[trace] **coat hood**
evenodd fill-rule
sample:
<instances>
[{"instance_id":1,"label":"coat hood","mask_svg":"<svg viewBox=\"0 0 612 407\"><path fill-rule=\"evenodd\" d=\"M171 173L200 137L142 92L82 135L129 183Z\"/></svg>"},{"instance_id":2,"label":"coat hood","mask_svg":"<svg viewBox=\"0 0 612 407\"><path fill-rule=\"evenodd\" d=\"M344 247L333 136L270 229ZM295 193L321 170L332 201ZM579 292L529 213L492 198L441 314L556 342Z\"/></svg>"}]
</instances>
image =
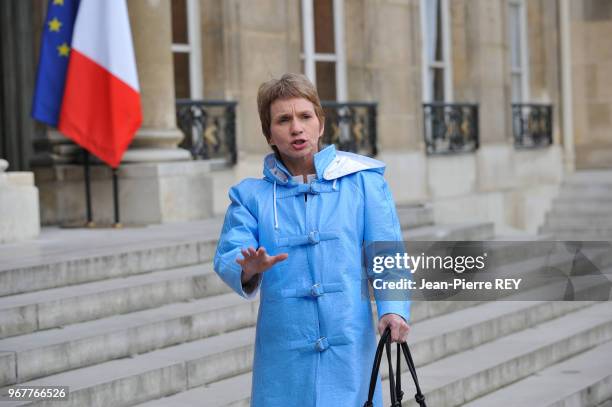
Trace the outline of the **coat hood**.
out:
<instances>
[{"instance_id":1,"label":"coat hood","mask_svg":"<svg viewBox=\"0 0 612 407\"><path fill-rule=\"evenodd\" d=\"M383 174L385 169L385 163L365 156L336 150L334 145L330 145L314 155L314 161L316 173L316 180L306 185L296 180L289 171L276 157L274 153L268 154L264 160L264 179L273 183L273 197L274 225L275 229L279 228L278 212L277 207L277 185L279 185L293 189L296 193L307 193L331 186L324 181L333 181L331 189L336 190L337 180L341 177L361 171L370 170Z\"/></svg>"},{"instance_id":2,"label":"coat hood","mask_svg":"<svg viewBox=\"0 0 612 407\"><path fill-rule=\"evenodd\" d=\"M317 179L331 181L360 171L371 170L383 174L386 166L383 162L369 157L347 152L337 151L334 145L330 145L314 155L314 161ZM296 183L288 169L277 159L273 152L265 157L263 173L266 180L277 184L290 186Z\"/></svg>"}]
</instances>

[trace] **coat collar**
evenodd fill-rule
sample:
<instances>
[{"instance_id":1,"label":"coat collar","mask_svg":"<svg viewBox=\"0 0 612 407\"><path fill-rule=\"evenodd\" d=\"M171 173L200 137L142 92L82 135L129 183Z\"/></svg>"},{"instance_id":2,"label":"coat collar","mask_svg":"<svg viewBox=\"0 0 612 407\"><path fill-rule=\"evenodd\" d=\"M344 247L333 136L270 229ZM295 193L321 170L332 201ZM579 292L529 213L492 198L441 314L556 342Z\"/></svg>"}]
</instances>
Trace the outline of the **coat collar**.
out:
<instances>
[{"instance_id":1,"label":"coat collar","mask_svg":"<svg viewBox=\"0 0 612 407\"><path fill-rule=\"evenodd\" d=\"M317 180L333 180L357 172L365 170L373 170L382 174L386 168L383 162L364 156L347 152L337 151L333 144L314 154L314 162ZM297 184L289 170L277 159L273 152L265 157L264 162L264 178L281 185L285 185L289 186Z\"/></svg>"}]
</instances>

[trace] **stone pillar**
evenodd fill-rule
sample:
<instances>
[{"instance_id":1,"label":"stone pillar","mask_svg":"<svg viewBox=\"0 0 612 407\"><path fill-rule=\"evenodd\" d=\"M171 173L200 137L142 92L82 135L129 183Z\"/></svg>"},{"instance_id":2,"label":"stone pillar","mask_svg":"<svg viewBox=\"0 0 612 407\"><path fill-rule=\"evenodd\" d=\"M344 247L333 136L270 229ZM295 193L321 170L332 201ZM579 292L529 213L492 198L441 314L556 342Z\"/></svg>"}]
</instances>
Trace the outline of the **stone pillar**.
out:
<instances>
[{"instance_id":1,"label":"stone pillar","mask_svg":"<svg viewBox=\"0 0 612 407\"><path fill-rule=\"evenodd\" d=\"M128 5L138 73L143 113L143 124L125 154L118 172L121 221L126 226L202 219L211 216L213 209L211 189L214 178L209 161L193 161L188 151L177 147L183 136L176 123L173 63L171 47L171 3L167 0L129 0ZM43 224L72 224L81 225L85 223L85 202L83 169L81 165L55 163L52 167L43 167L36 169L36 180L40 190ZM110 168L102 165L91 165L91 191L94 222L99 225L113 224L113 198Z\"/></svg>"},{"instance_id":2,"label":"stone pillar","mask_svg":"<svg viewBox=\"0 0 612 407\"><path fill-rule=\"evenodd\" d=\"M475 98L471 102L479 102L479 127L480 149L475 153L476 163L476 191L496 193L509 190L516 186L514 155L511 136L512 132L509 53L507 23L508 13L508 5L506 0L473 0L465 2L465 28L467 36L463 55L456 56L465 58L463 64L467 69L460 72L467 80L469 91L463 92Z\"/></svg>"},{"instance_id":3,"label":"stone pillar","mask_svg":"<svg viewBox=\"0 0 612 407\"><path fill-rule=\"evenodd\" d=\"M9 165L6 160L0 159L0 243L13 242L33 238L39 235L40 229L38 195L38 191L34 184L33 174L30 172L5 172Z\"/></svg>"},{"instance_id":4,"label":"stone pillar","mask_svg":"<svg viewBox=\"0 0 612 407\"><path fill-rule=\"evenodd\" d=\"M173 64L171 48L171 6L169 1L161 0L130 0L128 4L128 8L139 81L143 114L143 121L122 161L123 164L142 162L164 162L190 159L190 154L185 150L176 147L184 137L176 124ZM36 159L35 165L63 164L75 161L76 154L80 149L54 129L48 129L46 138L35 141L35 149L42 152Z\"/></svg>"},{"instance_id":5,"label":"stone pillar","mask_svg":"<svg viewBox=\"0 0 612 407\"><path fill-rule=\"evenodd\" d=\"M138 162L155 162L187 160L191 157L187 151L176 147L183 137L176 124L173 64L171 45L172 41L171 34L171 5L169 1L155 0L130 0L128 6L140 86L143 115L143 122L123 160L125 163Z\"/></svg>"},{"instance_id":6,"label":"stone pillar","mask_svg":"<svg viewBox=\"0 0 612 407\"><path fill-rule=\"evenodd\" d=\"M35 71L34 60L32 17L34 8L32 2L26 2L15 0L0 1L0 151L0 156L10 160L13 169L25 170L29 168L29 160L31 156L31 140L34 128L30 115Z\"/></svg>"},{"instance_id":7,"label":"stone pillar","mask_svg":"<svg viewBox=\"0 0 612 407\"><path fill-rule=\"evenodd\" d=\"M511 119L509 115L511 101L509 91L510 70L508 60L507 35L507 2L500 0L473 0L466 3L468 8L466 25L469 48L467 58L470 68L470 79L476 98L479 103L479 119L481 144L494 143L505 143L511 133Z\"/></svg>"},{"instance_id":8,"label":"stone pillar","mask_svg":"<svg viewBox=\"0 0 612 407\"><path fill-rule=\"evenodd\" d=\"M418 202L426 200L426 163L422 123L422 106L420 12L418 0L397 2L370 0L345 0L345 13L347 69L349 89L349 100L365 100L378 102L378 158L387 164L385 175L397 203Z\"/></svg>"}]
</instances>

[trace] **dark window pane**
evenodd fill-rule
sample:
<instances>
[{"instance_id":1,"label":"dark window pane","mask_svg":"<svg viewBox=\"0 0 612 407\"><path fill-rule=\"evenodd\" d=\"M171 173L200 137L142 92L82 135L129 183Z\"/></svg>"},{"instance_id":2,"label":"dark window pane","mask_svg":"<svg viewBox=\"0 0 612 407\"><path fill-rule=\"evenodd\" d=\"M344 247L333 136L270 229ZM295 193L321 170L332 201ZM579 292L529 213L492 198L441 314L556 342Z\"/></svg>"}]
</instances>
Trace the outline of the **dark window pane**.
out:
<instances>
[{"instance_id":1,"label":"dark window pane","mask_svg":"<svg viewBox=\"0 0 612 407\"><path fill-rule=\"evenodd\" d=\"M172 10L172 42L175 44L188 44L188 36L187 32L188 28L187 23L187 9L186 0L171 0Z\"/></svg>"},{"instance_id":2,"label":"dark window pane","mask_svg":"<svg viewBox=\"0 0 612 407\"><path fill-rule=\"evenodd\" d=\"M321 100L336 101L336 85L335 66L335 62L316 62L316 67L317 89Z\"/></svg>"},{"instance_id":3,"label":"dark window pane","mask_svg":"<svg viewBox=\"0 0 612 407\"><path fill-rule=\"evenodd\" d=\"M333 4L333 0L314 0L314 20L315 42L315 53L335 53L334 38Z\"/></svg>"},{"instance_id":4,"label":"dark window pane","mask_svg":"<svg viewBox=\"0 0 612 407\"><path fill-rule=\"evenodd\" d=\"M185 53L173 53L174 69L175 97L178 98L190 98L190 89L189 66L189 54Z\"/></svg>"},{"instance_id":5,"label":"dark window pane","mask_svg":"<svg viewBox=\"0 0 612 407\"><path fill-rule=\"evenodd\" d=\"M300 34L300 48L301 52L304 52L304 31L303 16L301 2L298 2L299 6L298 8L299 10L299 14Z\"/></svg>"},{"instance_id":6,"label":"dark window pane","mask_svg":"<svg viewBox=\"0 0 612 407\"><path fill-rule=\"evenodd\" d=\"M444 102L445 100L444 96L445 92L444 87L444 69L432 68L433 80L433 102Z\"/></svg>"},{"instance_id":7,"label":"dark window pane","mask_svg":"<svg viewBox=\"0 0 612 407\"><path fill-rule=\"evenodd\" d=\"M437 2L436 19L436 30L435 61L444 61L443 50L443 36L442 13L442 5L440 1Z\"/></svg>"}]
</instances>

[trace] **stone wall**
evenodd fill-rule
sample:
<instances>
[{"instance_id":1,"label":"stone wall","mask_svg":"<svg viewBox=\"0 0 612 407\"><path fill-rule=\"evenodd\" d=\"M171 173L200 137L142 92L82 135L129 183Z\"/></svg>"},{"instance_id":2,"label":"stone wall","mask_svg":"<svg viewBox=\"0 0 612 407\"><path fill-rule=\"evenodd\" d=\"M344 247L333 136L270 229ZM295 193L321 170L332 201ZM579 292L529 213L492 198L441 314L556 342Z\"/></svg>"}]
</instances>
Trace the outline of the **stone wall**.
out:
<instances>
[{"instance_id":1,"label":"stone wall","mask_svg":"<svg viewBox=\"0 0 612 407\"><path fill-rule=\"evenodd\" d=\"M612 168L612 137L610 128L612 124L612 70L612 48L609 40L612 36L612 4L604 0L585 0L571 3L572 23L571 31L572 39L573 98L575 143L576 147L576 168Z\"/></svg>"},{"instance_id":2,"label":"stone wall","mask_svg":"<svg viewBox=\"0 0 612 407\"><path fill-rule=\"evenodd\" d=\"M494 221L499 231L517 227L534 233L541 222L562 177L562 152L560 146L534 151L515 151L511 136L510 75L507 36L507 9L505 0L451 0L453 83L456 102L479 103L481 147L477 152L458 156L426 156L423 138L421 27L419 0L345 0L345 33L349 100L377 101L379 105L378 118L379 158L387 163L386 177L398 203L431 202L437 222L478 221ZM268 149L261 135L255 102L257 88L262 81L287 71L300 71L300 30L299 1L281 2L269 0L257 2L257 7L234 1L203 0L203 30L216 39L223 38L223 45L207 39L204 54L219 59L219 64L204 63L206 97L225 97L239 100L239 164L233 169L216 173L214 181L214 213L223 213L227 204L226 188L244 176L261 176L261 159ZM529 40L538 56L530 59L532 95L535 101L558 104L557 23L553 0L528 0ZM555 117L555 141L559 142L558 117Z\"/></svg>"}]
</instances>

